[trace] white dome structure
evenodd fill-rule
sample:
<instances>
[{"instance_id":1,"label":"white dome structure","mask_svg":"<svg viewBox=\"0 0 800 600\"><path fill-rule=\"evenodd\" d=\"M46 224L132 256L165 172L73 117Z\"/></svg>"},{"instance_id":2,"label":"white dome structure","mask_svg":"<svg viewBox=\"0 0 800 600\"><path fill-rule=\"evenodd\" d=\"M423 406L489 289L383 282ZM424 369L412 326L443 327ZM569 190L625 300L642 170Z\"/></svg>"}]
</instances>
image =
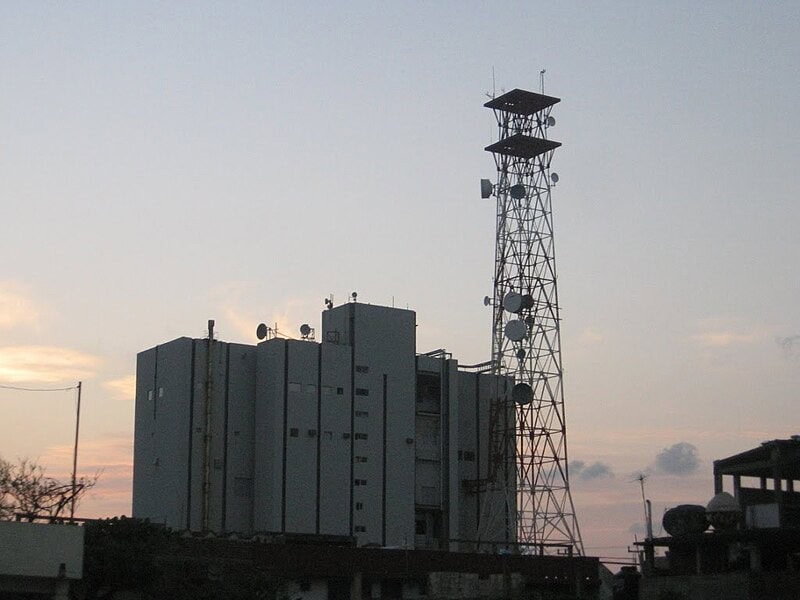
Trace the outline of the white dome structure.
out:
<instances>
[{"instance_id":1,"label":"white dome structure","mask_svg":"<svg viewBox=\"0 0 800 600\"><path fill-rule=\"evenodd\" d=\"M706 517L709 523L716 530L722 530L735 528L740 518L741 509L737 500L730 494L726 492L720 492L713 497L706 506Z\"/></svg>"}]
</instances>

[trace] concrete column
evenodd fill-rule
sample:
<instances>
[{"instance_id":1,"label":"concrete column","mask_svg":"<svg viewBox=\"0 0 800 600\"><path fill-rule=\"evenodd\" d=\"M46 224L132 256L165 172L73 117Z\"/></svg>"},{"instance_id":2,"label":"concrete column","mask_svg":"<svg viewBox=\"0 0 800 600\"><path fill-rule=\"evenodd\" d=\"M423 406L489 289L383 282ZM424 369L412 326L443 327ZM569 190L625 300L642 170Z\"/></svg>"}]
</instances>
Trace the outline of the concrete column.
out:
<instances>
[{"instance_id":1,"label":"concrete column","mask_svg":"<svg viewBox=\"0 0 800 600\"><path fill-rule=\"evenodd\" d=\"M750 557L750 570L754 572L760 572L762 569L760 548L755 545L753 545L748 548Z\"/></svg>"},{"instance_id":2,"label":"concrete column","mask_svg":"<svg viewBox=\"0 0 800 600\"><path fill-rule=\"evenodd\" d=\"M52 600L69 600L70 581L66 579L60 579L55 582L53 589Z\"/></svg>"},{"instance_id":3,"label":"concrete column","mask_svg":"<svg viewBox=\"0 0 800 600\"><path fill-rule=\"evenodd\" d=\"M775 497L775 501L778 505L779 523L779 527L783 527L784 523L784 514L785 510L784 503L784 494L782 488L782 475L780 466L781 460L780 452L778 448L772 450L771 458L773 465L773 484Z\"/></svg>"},{"instance_id":4,"label":"concrete column","mask_svg":"<svg viewBox=\"0 0 800 600\"><path fill-rule=\"evenodd\" d=\"M362 600L362 574L363 573L359 572L354 573L351 581L350 600Z\"/></svg>"}]
</instances>

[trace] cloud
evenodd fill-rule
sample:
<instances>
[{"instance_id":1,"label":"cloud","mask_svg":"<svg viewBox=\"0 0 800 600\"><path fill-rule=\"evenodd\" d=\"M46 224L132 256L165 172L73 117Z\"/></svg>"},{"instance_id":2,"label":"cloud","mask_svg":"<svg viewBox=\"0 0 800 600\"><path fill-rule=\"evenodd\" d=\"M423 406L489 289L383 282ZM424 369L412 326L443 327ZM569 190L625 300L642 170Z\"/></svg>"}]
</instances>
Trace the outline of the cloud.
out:
<instances>
[{"instance_id":1,"label":"cloud","mask_svg":"<svg viewBox=\"0 0 800 600\"><path fill-rule=\"evenodd\" d=\"M570 476L577 477L582 480L591 480L601 478L608 478L613 477L613 472L610 466L604 463L597 461L592 464L587 466L585 462L581 461L571 461L569 464Z\"/></svg>"},{"instance_id":2,"label":"cloud","mask_svg":"<svg viewBox=\"0 0 800 600\"><path fill-rule=\"evenodd\" d=\"M119 434L91 440L81 441L79 446L78 465L78 476L98 476L97 484L87 495L81 503L77 516L85 518L101 518L131 513L132 466L133 442L131 435ZM62 481L68 481L71 476L73 445L49 446L36 462L46 468L48 475Z\"/></svg>"},{"instance_id":3,"label":"cloud","mask_svg":"<svg viewBox=\"0 0 800 600\"><path fill-rule=\"evenodd\" d=\"M135 398L136 379L134 375L128 375L117 379L104 382L103 385L114 397L116 399L128 401L133 401Z\"/></svg>"},{"instance_id":4,"label":"cloud","mask_svg":"<svg viewBox=\"0 0 800 600\"><path fill-rule=\"evenodd\" d=\"M255 334L257 325L263 322L273 329L277 329L282 337L300 338L299 328L302 323L309 322L309 315L319 315L319 308L312 309L312 302L307 298L288 298L281 303L282 309L268 312L253 306L254 286L252 282L238 282L234 281L219 285L211 291L212 299L222 313L222 319L217 323L219 332L225 337L224 327L230 327L233 334L244 337L249 343L256 343Z\"/></svg>"},{"instance_id":5,"label":"cloud","mask_svg":"<svg viewBox=\"0 0 800 600\"><path fill-rule=\"evenodd\" d=\"M0 283L0 329L9 329L22 326L36 327L40 324L41 312L30 297L29 287L13 282L5 281Z\"/></svg>"},{"instance_id":6,"label":"cloud","mask_svg":"<svg viewBox=\"0 0 800 600\"><path fill-rule=\"evenodd\" d=\"M658 471L668 474L675 475L687 475L696 472L700 462L697 449L694 445L686 442L679 442L668 448L664 448L657 456L655 462L655 466Z\"/></svg>"},{"instance_id":7,"label":"cloud","mask_svg":"<svg viewBox=\"0 0 800 600\"><path fill-rule=\"evenodd\" d=\"M602 343L604 339L604 337L596 328L592 327L588 327L584 329L579 338L580 343L583 345L594 345Z\"/></svg>"},{"instance_id":8,"label":"cloud","mask_svg":"<svg viewBox=\"0 0 800 600\"><path fill-rule=\"evenodd\" d=\"M101 362L100 358L74 349L44 346L8 346L0 348L0 381L11 383L53 383L86 379L93 377Z\"/></svg>"},{"instance_id":9,"label":"cloud","mask_svg":"<svg viewBox=\"0 0 800 600\"><path fill-rule=\"evenodd\" d=\"M764 338L764 333L743 328L737 319L723 318L711 318L703 320L699 324L700 333L689 336L692 341L705 348L717 348L754 343Z\"/></svg>"},{"instance_id":10,"label":"cloud","mask_svg":"<svg viewBox=\"0 0 800 600\"><path fill-rule=\"evenodd\" d=\"M800 352L800 335L791 335L786 337L777 337L776 342L780 347L786 357L789 357Z\"/></svg>"}]
</instances>

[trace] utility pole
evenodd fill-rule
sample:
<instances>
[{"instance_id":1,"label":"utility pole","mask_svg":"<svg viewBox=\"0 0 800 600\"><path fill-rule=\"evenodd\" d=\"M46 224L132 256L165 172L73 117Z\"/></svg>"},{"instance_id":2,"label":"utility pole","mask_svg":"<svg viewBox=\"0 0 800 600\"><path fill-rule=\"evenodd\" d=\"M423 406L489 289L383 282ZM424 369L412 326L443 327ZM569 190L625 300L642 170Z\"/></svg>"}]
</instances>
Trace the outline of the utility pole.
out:
<instances>
[{"instance_id":1,"label":"utility pole","mask_svg":"<svg viewBox=\"0 0 800 600\"><path fill-rule=\"evenodd\" d=\"M77 402L76 419L75 436L73 457L72 480L72 493L70 511L70 519L74 519L77 491L77 462L79 439L80 418L81 400L82 382L79 381L77 385Z\"/></svg>"}]
</instances>

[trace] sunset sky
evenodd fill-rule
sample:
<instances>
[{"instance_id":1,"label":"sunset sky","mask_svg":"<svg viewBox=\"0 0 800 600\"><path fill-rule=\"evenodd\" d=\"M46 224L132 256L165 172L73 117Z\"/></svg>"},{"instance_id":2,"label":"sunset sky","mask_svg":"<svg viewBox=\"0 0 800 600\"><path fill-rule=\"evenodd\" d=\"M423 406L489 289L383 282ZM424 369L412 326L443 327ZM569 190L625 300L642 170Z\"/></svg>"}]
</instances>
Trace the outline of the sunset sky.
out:
<instances>
[{"instance_id":1,"label":"sunset sky","mask_svg":"<svg viewBox=\"0 0 800 600\"><path fill-rule=\"evenodd\" d=\"M417 312L419 352L444 347L465 364L489 359L491 313L481 301L492 292L494 205L480 198L479 178L494 178L493 160L483 148L494 140L493 114L482 106L492 89L539 88L539 70L546 69L546 93L562 98L550 136L563 143L552 162L561 179L553 192L567 420L573 493L587 554L620 558L643 528L638 473L647 473L646 492L653 502L657 534L664 507L710 500L712 460L800 432L800 109L800 5L795 2L641 2L549 3L529 2L207 2L5 2L0 13L0 386L60 388L84 381L80 471L101 478L80 511L83 517L129 514L135 353L178 336L202 337L211 317L221 340L255 343L255 326L263 320L294 336L301 322L317 327L325 296L340 304L354 290L362 302L407 307ZM54 476L69 476L76 392L26 392L0 388L0 456L37 458Z\"/></svg>"}]
</instances>

